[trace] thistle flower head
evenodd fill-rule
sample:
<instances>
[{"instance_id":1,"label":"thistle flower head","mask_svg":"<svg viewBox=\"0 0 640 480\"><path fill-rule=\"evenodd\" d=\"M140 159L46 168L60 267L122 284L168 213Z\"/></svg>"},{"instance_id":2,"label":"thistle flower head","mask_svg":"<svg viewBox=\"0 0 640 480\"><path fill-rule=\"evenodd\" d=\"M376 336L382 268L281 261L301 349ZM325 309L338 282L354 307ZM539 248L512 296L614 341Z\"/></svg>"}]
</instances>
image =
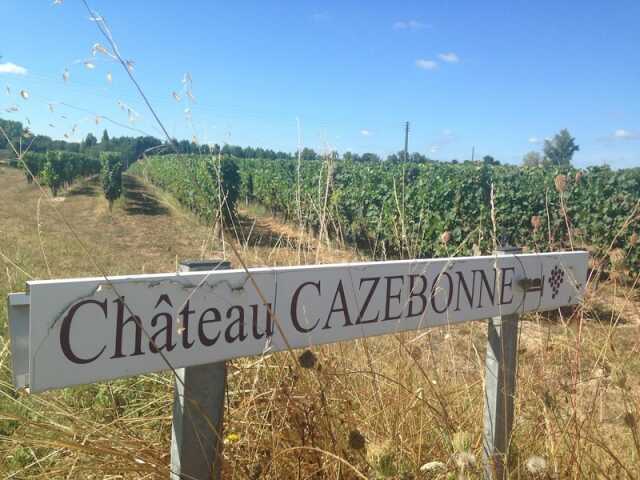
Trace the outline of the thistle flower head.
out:
<instances>
[{"instance_id":1,"label":"thistle flower head","mask_svg":"<svg viewBox=\"0 0 640 480\"><path fill-rule=\"evenodd\" d=\"M540 216L539 215L535 215L531 217L531 224L534 230L535 231L536 231L540 228L542 224L542 220Z\"/></svg>"},{"instance_id":2,"label":"thistle flower head","mask_svg":"<svg viewBox=\"0 0 640 480\"><path fill-rule=\"evenodd\" d=\"M560 174L555 177L554 182L557 191L561 193L565 191L567 186L567 179L566 175L565 175Z\"/></svg>"},{"instance_id":3,"label":"thistle flower head","mask_svg":"<svg viewBox=\"0 0 640 480\"><path fill-rule=\"evenodd\" d=\"M547 470L547 461L542 457L534 455L528 458L526 464L527 469L532 475L537 476L545 474Z\"/></svg>"}]
</instances>

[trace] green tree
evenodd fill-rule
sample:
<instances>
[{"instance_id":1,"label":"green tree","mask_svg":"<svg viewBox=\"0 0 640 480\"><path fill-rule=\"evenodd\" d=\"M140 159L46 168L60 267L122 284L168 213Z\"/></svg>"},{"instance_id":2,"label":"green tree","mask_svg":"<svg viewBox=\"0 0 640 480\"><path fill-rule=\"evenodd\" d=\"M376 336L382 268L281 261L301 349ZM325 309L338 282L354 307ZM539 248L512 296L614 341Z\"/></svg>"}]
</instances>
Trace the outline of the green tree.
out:
<instances>
[{"instance_id":1,"label":"green tree","mask_svg":"<svg viewBox=\"0 0 640 480\"><path fill-rule=\"evenodd\" d=\"M379 156L377 154L368 152L367 153L363 153L360 158L360 161L365 162L380 162L381 160Z\"/></svg>"},{"instance_id":2,"label":"green tree","mask_svg":"<svg viewBox=\"0 0 640 480\"><path fill-rule=\"evenodd\" d=\"M23 133L23 127L22 123L16 121L6 120L0 119L0 128L2 128L9 139L14 145L17 144L20 138ZM8 144L5 136L0 133L0 149L8 148Z\"/></svg>"},{"instance_id":3,"label":"green tree","mask_svg":"<svg viewBox=\"0 0 640 480\"><path fill-rule=\"evenodd\" d=\"M107 152L103 152L100 156L102 165L101 174L101 181L104 194L109 204L109 210L112 212L113 202L121 196L122 190L122 179L123 163L120 155L118 154Z\"/></svg>"},{"instance_id":4,"label":"green tree","mask_svg":"<svg viewBox=\"0 0 640 480\"><path fill-rule=\"evenodd\" d=\"M28 183L31 184L34 178L40 175L43 168L46 162L46 155L41 153L32 152L28 152L23 158L24 163L23 167L25 171L24 172Z\"/></svg>"},{"instance_id":5,"label":"green tree","mask_svg":"<svg viewBox=\"0 0 640 480\"><path fill-rule=\"evenodd\" d=\"M231 158L224 158L221 163L221 174L223 194L226 199L226 206L229 208L223 208L223 212L227 220L230 221L236 214L236 207L237 201L240 191L241 179L238 166L235 160Z\"/></svg>"},{"instance_id":6,"label":"green tree","mask_svg":"<svg viewBox=\"0 0 640 480\"><path fill-rule=\"evenodd\" d=\"M495 159L495 158L490 155L486 155L482 158L482 162L485 164L490 165L500 165L500 162L496 160Z\"/></svg>"},{"instance_id":7,"label":"green tree","mask_svg":"<svg viewBox=\"0 0 640 480\"><path fill-rule=\"evenodd\" d=\"M84 141L83 142L83 149L87 149L93 147L98 144L97 143L97 139L92 133L88 133Z\"/></svg>"},{"instance_id":8,"label":"green tree","mask_svg":"<svg viewBox=\"0 0 640 480\"><path fill-rule=\"evenodd\" d=\"M318 157L317 153L312 149L306 148L304 148L301 153L301 156L302 160L316 160Z\"/></svg>"},{"instance_id":9,"label":"green tree","mask_svg":"<svg viewBox=\"0 0 640 480\"><path fill-rule=\"evenodd\" d=\"M43 183L49 187L54 197L57 195L64 182L64 162L59 152L53 151L49 151L46 155L46 160L42 172Z\"/></svg>"},{"instance_id":10,"label":"green tree","mask_svg":"<svg viewBox=\"0 0 640 480\"><path fill-rule=\"evenodd\" d=\"M558 166L570 166L573 155L576 151L579 151L579 147L575 142L575 138L572 137L567 129L563 129L550 140L545 140L544 151L545 160L547 160L551 165Z\"/></svg>"},{"instance_id":11,"label":"green tree","mask_svg":"<svg viewBox=\"0 0 640 480\"><path fill-rule=\"evenodd\" d=\"M103 151L104 150L109 150L110 138L107 130L105 129L104 129L101 140L100 145Z\"/></svg>"},{"instance_id":12,"label":"green tree","mask_svg":"<svg viewBox=\"0 0 640 480\"><path fill-rule=\"evenodd\" d=\"M536 167L543 166L544 162L542 157L540 153L533 151L531 151L524 155L522 162L522 165L526 167Z\"/></svg>"}]
</instances>

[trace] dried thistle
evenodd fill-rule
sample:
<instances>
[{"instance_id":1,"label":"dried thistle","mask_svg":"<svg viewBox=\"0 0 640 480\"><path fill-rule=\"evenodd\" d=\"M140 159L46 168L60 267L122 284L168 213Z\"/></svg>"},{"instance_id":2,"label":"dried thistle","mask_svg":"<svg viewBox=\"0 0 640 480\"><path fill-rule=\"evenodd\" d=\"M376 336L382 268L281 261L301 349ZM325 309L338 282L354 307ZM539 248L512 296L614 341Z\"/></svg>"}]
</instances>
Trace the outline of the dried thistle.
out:
<instances>
[{"instance_id":1,"label":"dried thistle","mask_svg":"<svg viewBox=\"0 0 640 480\"><path fill-rule=\"evenodd\" d=\"M531 224L535 232L536 231L542 226L542 219L539 215L535 215L531 217Z\"/></svg>"},{"instance_id":2,"label":"dried thistle","mask_svg":"<svg viewBox=\"0 0 640 480\"><path fill-rule=\"evenodd\" d=\"M466 471L475 467L476 463L476 459L474 455L468 451L458 452L455 458L455 462L458 467L462 472Z\"/></svg>"},{"instance_id":3,"label":"dried thistle","mask_svg":"<svg viewBox=\"0 0 640 480\"><path fill-rule=\"evenodd\" d=\"M366 444L366 440L364 436L357 430L352 430L349 434L349 438L348 443L350 448L356 450L360 450L364 449Z\"/></svg>"},{"instance_id":4,"label":"dried thistle","mask_svg":"<svg viewBox=\"0 0 640 480\"><path fill-rule=\"evenodd\" d=\"M547 470L547 462L545 458L538 456L532 456L527 459L526 466L528 471L534 476L541 476L545 474Z\"/></svg>"},{"instance_id":5,"label":"dried thistle","mask_svg":"<svg viewBox=\"0 0 640 480\"><path fill-rule=\"evenodd\" d=\"M422 357L423 353L421 348L419 346L415 345L411 347L410 347L408 352L412 359L416 361L419 361Z\"/></svg>"},{"instance_id":6,"label":"dried thistle","mask_svg":"<svg viewBox=\"0 0 640 480\"><path fill-rule=\"evenodd\" d=\"M557 191L561 193L565 191L567 186L567 179L566 175L565 175L560 174L555 177L554 182Z\"/></svg>"},{"instance_id":7,"label":"dried thistle","mask_svg":"<svg viewBox=\"0 0 640 480\"><path fill-rule=\"evenodd\" d=\"M440 239L440 240L443 244L447 245L451 238L451 234L449 231L445 231L441 234Z\"/></svg>"},{"instance_id":8,"label":"dried thistle","mask_svg":"<svg viewBox=\"0 0 640 480\"><path fill-rule=\"evenodd\" d=\"M315 354L311 350L307 349L298 358L300 366L307 369L313 368L317 362L317 358Z\"/></svg>"},{"instance_id":9,"label":"dried thistle","mask_svg":"<svg viewBox=\"0 0 640 480\"><path fill-rule=\"evenodd\" d=\"M623 262L625 257L625 253L624 252L621 248L616 248L618 249L614 249L609 252L609 258L613 267L615 268L620 266Z\"/></svg>"},{"instance_id":10,"label":"dried thistle","mask_svg":"<svg viewBox=\"0 0 640 480\"><path fill-rule=\"evenodd\" d=\"M424 464L420 467L420 472L424 473L445 470L446 468L446 464L442 462L438 461L432 461Z\"/></svg>"},{"instance_id":11,"label":"dried thistle","mask_svg":"<svg viewBox=\"0 0 640 480\"><path fill-rule=\"evenodd\" d=\"M626 426L632 429L635 429L636 427L637 422L635 417L633 413L629 412L624 415L624 422Z\"/></svg>"}]
</instances>

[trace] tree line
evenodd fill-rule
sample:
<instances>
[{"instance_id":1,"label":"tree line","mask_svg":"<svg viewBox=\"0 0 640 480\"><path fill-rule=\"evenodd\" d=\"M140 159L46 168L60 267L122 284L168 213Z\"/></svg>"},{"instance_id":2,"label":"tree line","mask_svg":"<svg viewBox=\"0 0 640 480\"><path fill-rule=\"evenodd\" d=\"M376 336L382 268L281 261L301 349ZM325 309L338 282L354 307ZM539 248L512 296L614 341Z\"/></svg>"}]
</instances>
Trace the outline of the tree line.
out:
<instances>
[{"instance_id":1,"label":"tree line","mask_svg":"<svg viewBox=\"0 0 640 480\"><path fill-rule=\"evenodd\" d=\"M323 155L310 148L306 147L299 152L292 153L250 146L244 147L236 145L200 144L186 140L173 140L170 144L151 136L128 137L124 136L111 138L105 128L99 141L91 132L80 142L70 142L62 140L54 140L45 135L37 135L31 140L32 135L20 122L0 119L0 125L14 144L18 144L21 138L28 139L31 144L30 150L36 152L45 152L51 150L72 152L98 156L100 152L120 152L125 168L145 154L194 154L219 155L245 159L253 158L270 160L281 159L291 160L299 157L303 160L320 160L328 157L332 159L366 163L383 162L400 163L404 162L416 164L439 162L419 152L408 152L400 151L389 155L384 159L376 153L367 152L360 154L348 151L341 155L336 150ZM542 152L530 151L524 157L521 165L529 167L569 166L575 152L579 151L579 147L567 129L563 129L552 138L545 140ZM500 162L489 154L474 162L500 166ZM8 148L7 142L4 136L0 136L0 149ZM471 161L452 159L450 164L467 163Z\"/></svg>"}]
</instances>

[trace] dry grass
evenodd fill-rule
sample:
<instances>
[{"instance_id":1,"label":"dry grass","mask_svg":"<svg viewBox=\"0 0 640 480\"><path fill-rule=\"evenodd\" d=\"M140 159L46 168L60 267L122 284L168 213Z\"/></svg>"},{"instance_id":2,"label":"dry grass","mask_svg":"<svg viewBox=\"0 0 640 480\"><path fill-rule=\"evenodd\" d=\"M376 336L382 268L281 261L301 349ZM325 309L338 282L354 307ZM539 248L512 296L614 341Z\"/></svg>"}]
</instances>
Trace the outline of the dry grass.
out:
<instances>
[{"instance_id":1,"label":"dry grass","mask_svg":"<svg viewBox=\"0 0 640 480\"><path fill-rule=\"evenodd\" d=\"M317 360L313 368L303 369L286 353L231 361L225 429L225 478L293 478L450 478L479 475L486 326L477 322L459 326L313 348ZM638 292L610 282L590 292L586 305L563 315L531 316L522 321L515 424L511 452L511 478L634 478L640 476L640 445L637 428L640 362L638 358ZM172 383L169 374L143 376L25 397L11 389L5 306L1 301L2 335L0 347L0 472L6 478L166 478L168 474ZM212 231L175 205L169 197L128 177L126 198L116 204L112 218L94 180L75 188L57 205L81 238L91 247L108 274L172 271L178 259L219 256L205 241ZM26 276L17 267L38 278L97 275L43 198L38 211L39 190L26 184L20 172L0 167L0 253L14 264L3 263L0 294L22 290ZM332 247L262 214L253 207L243 210L236 247L248 265L280 265L304 263L346 261L359 258L358 252ZM547 468L533 472L533 456L542 457ZM428 471L420 471L428 462L441 462Z\"/></svg>"}]
</instances>

